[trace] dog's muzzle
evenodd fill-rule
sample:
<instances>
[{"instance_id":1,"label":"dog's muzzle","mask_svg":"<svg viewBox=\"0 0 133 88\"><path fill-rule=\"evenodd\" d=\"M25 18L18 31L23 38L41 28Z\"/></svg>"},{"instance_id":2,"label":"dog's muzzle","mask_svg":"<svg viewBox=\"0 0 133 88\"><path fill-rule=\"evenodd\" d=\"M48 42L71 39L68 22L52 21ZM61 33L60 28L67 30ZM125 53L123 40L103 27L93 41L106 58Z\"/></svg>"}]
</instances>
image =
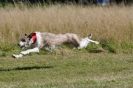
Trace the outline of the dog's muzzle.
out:
<instances>
[{"instance_id":1,"label":"dog's muzzle","mask_svg":"<svg viewBox=\"0 0 133 88\"><path fill-rule=\"evenodd\" d=\"M18 45L21 49L25 49L27 45L26 46L26 42L20 41Z\"/></svg>"}]
</instances>

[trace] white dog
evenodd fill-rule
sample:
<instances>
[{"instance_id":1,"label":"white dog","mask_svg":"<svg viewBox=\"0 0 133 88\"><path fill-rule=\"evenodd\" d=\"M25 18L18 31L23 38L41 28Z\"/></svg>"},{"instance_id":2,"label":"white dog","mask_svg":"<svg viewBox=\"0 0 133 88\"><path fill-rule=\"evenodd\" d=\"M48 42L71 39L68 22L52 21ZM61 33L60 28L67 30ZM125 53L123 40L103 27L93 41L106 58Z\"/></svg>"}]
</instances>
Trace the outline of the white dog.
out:
<instances>
[{"instance_id":1,"label":"white dog","mask_svg":"<svg viewBox=\"0 0 133 88\"><path fill-rule=\"evenodd\" d=\"M75 47L79 49L85 48L89 45L88 44L92 42L92 43L99 44L99 43L100 42L91 40L92 34L91 34L85 38L81 38L76 34L72 33L60 34L56 34L44 32L45 33L37 32L33 32L35 33L31 33L31 34L27 36L25 33L25 37L20 40L19 45L24 51L20 52L20 54L16 55L17 54L13 54L13 57L16 58L20 58L30 53L39 53L40 49L45 48L46 50L53 51L51 50L55 49L56 46L61 45L65 43L71 44Z\"/></svg>"}]
</instances>

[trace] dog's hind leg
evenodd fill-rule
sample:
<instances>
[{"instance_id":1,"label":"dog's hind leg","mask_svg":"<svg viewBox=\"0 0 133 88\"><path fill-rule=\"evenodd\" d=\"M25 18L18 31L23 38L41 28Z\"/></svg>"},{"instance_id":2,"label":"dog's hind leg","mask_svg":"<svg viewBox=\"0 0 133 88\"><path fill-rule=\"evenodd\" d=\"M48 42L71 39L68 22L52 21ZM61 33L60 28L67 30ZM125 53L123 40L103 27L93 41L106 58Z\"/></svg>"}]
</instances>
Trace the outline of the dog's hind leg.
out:
<instances>
[{"instance_id":1,"label":"dog's hind leg","mask_svg":"<svg viewBox=\"0 0 133 88\"><path fill-rule=\"evenodd\" d=\"M79 47L80 45L80 40L78 36L77 35L73 35L72 38L72 42L75 47Z\"/></svg>"},{"instance_id":2,"label":"dog's hind leg","mask_svg":"<svg viewBox=\"0 0 133 88\"><path fill-rule=\"evenodd\" d=\"M100 42L96 41L90 39L87 41L93 42L91 43L100 44L98 43Z\"/></svg>"},{"instance_id":3,"label":"dog's hind leg","mask_svg":"<svg viewBox=\"0 0 133 88\"><path fill-rule=\"evenodd\" d=\"M80 47L79 45L78 49L86 48L90 43L100 44L98 43L100 42L92 40L87 37L85 38L83 38L80 42Z\"/></svg>"},{"instance_id":4,"label":"dog's hind leg","mask_svg":"<svg viewBox=\"0 0 133 88\"><path fill-rule=\"evenodd\" d=\"M74 40L73 38L72 43L75 47L78 47L80 45L80 41L79 43L75 38Z\"/></svg>"},{"instance_id":5,"label":"dog's hind leg","mask_svg":"<svg viewBox=\"0 0 133 88\"><path fill-rule=\"evenodd\" d=\"M45 46L45 50L52 52L53 52L54 49L55 51L56 47L55 45L51 45L49 46Z\"/></svg>"}]
</instances>

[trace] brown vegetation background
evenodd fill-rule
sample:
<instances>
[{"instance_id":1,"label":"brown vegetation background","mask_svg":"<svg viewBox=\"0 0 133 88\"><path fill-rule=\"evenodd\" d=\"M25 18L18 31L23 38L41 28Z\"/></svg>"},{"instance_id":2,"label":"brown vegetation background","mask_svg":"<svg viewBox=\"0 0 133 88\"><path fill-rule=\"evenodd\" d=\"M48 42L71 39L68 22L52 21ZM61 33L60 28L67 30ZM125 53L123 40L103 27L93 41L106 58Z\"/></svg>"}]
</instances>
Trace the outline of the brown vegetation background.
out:
<instances>
[{"instance_id":1,"label":"brown vegetation background","mask_svg":"<svg viewBox=\"0 0 133 88\"><path fill-rule=\"evenodd\" d=\"M25 34L23 33L28 33L38 31L45 32L60 33L64 33L69 32L76 33L81 36L83 37L91 33L93 34L93 39L99 40L110 40L110 39L117 42L117 43L128 42L133 42L133 7L119 7L115 6L107 7L87 7L68 5L64 6L60 5L52 5L54 6L42 7L38 6L38 7L29 8L25 7L21 8L16 8L18 7L12 8L7 7L5 8L0 8L0 42L4 42L15 43Z\"/></svg>"}]
</instances>

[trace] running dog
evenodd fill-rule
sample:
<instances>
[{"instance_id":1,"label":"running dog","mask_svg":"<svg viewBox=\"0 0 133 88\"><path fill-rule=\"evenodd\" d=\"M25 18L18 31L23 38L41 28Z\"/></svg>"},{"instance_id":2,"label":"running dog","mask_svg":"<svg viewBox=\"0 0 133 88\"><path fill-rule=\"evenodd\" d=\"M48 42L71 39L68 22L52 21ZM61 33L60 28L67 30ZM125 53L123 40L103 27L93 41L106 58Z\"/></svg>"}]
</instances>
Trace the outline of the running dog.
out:
<instances>
[{"instance_id":1,"label":"running dog","mask_svg":"<svg viewBox=\"0 0 133 88\"><path fill-rule=\"evenodd\" d=\"M80 38L77 34L71 33L60 34L56 34L45 32L43 33L39 32L35 32L30 34L29 35L25 34L24 38L21 39L19 43L19 45L23 50L24 51L20 52L21 53L17 55L15 54L11 55L15 58L20 58L30 53L39 53L40 49L44 48L49 51L51 51L57 47L55 46L58 46L66 43L71 44L75 47L79 49L85 48L89 45L88 44L92 42L92 43L99 44L99 42L97 41L91 40L92 36L92 34L91 34L88 36L84 38Z\"/></svg>"}]
</instances>

